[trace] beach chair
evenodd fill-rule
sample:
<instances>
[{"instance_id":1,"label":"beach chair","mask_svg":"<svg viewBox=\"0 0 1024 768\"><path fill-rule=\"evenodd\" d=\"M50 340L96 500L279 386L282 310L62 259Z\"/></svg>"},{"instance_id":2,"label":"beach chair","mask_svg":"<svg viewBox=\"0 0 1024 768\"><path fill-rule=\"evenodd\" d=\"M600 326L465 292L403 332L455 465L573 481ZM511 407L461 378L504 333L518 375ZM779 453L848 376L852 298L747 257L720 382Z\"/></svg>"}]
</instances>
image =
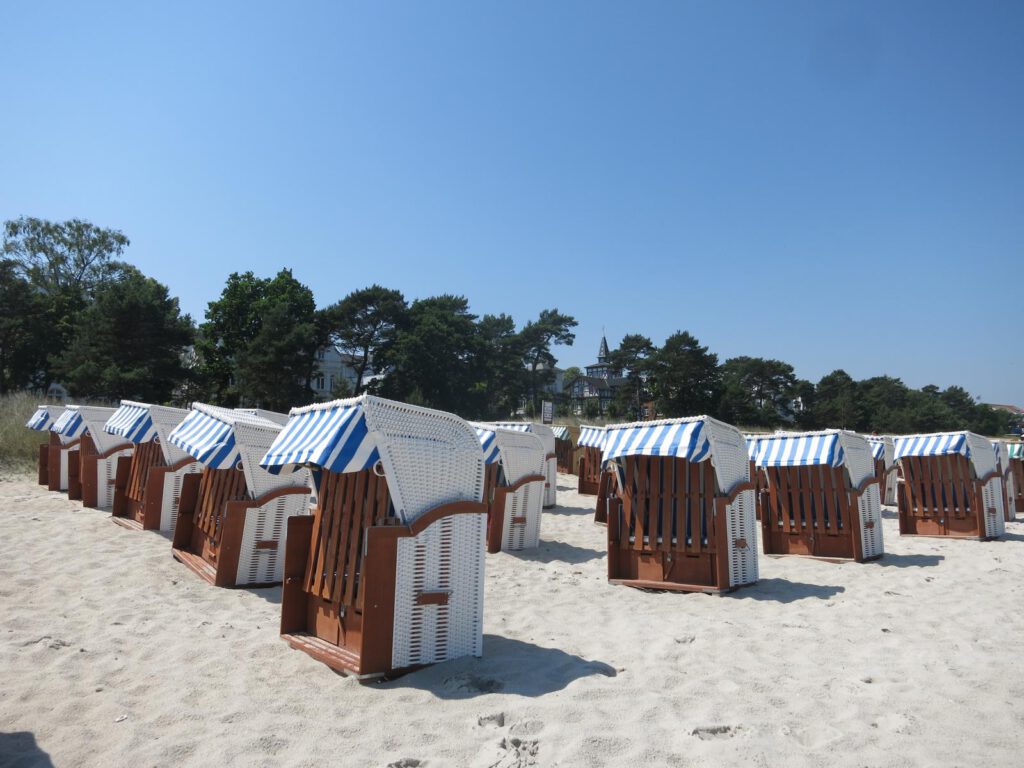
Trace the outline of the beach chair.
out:
<instances>
[{"instance_id":1,"label":"beach chair","mask_svg":"<svg viewBox=\"0 0 1024 768\"><path fill-rule=\"evenodd\" d=\"M873 436L865 436L871 448L875 475L881 479L879 490L883 505L895 506L897 502L898 468L894 458L894 444L892 436Z\"/></svg>"},{"instance_id":2,"label":"beach chair","mask_svg":"<svg viewBox=\"0 0 1024 768\"><path fill-rule=\"evenodd\" d=\"M281 635L290 645L335 669L361 678L392 676L424 665L482 653L482 623L486 508L483 502L484 456L472 427L454 415L367 396L293 409L289 422L262 459L262 467L285 476L305 466L314 470L319 491L315 514L289 519L281 616Z\"/></svg>"},{"instance_id":3,"label":"beach chair","mask_svg":"<svg viewBox=\"0 0 1024 768\"><path fill-rule=\"evenodd\" d=\"M743 435L733 427L706 416L643 422L607 426L604 442L604 463L618 479L613 495L609 500L607 518L608 574L610 583L642 588L683 591L724 592L758 581L753 484L749 481L749 467Z\"/></svg>"},{"instance_id":4,"label":"beach chair","mask_svg":"<svg viewBox=\"0 0 1024 768\"><path fill-rule=\"evenodd\" d=\"M81 499L83 506L103 510L112 509L117 462L122 456L130 456L134 446L129 442L105 432L103 428L116 409L107 407L76 405L69 405L52 428L70 441L61 449L70 449L73 441L78 440L77 450L78 458L77 477L73 476L74 472L72 450L68 452L69 465L68 494L70 499Z\"/></svg>"},{"instance_id":5,"label":"beach chair","mask_svg":"<svg viewBox=\"0 0 1024 768\"><path fill-rule=\"evenodd\" d=\"M535 423L505 422L496 422L495 425L502 428L534 434L542 440L545 452L545 462L544 471L545 481L543 499L543 508L553 508L557 503L557 466L556 441L553 429L547 425Z\"/></svg>"},{"instance_id":6,"label":"beach chair","mask_svg":"<svg viewBox=\"0 0 1024 768\"><path fill-rule=\"evenodd\" d=\"M487 526L486 547L488 552L513 551L536 548L539 544L545 477L546 453L543 442L537 435L523 431L504 429L493 424L473 423L485 457L486 473L483 499L487 505Z\"/></svg>"},{"instance_id":7,"label":"beach chair","mask_svg":"<svg viewBox=\"0 0 1024 768\"><path fill-rule=\"evenodd\" d=\"M135 530L174 531L184 479L187 475L201 473L203 465L169 441L170 434L189 414L188 410L124 400L103 429L109 433L130 441L136 446L130 457L123 457L118 460L115 477L112 519L124 527Z\"/></svg>"},{"instance_id":8,"label":"beach chair","mask_svg":"<svg viewBox=\"0 0 1024 768\"><path fill-rule=\"evenodd\" d=\"M1009 471L1013 484L1011 499L1013 503L1015 513L1024 515L1024 443L1006 443Z\"/></svg>"},{"instance_id":9,"label":"beach chair","mask_svg":"<svg viewBox=\"0 0 1024 768\"><path fill-rule=\"evenodd\" d=\"M993 440L992 444L996 457L996 467L1002 479L1004 521L1009 522L1015 521L1016 517L1014 499L1016 495L1015 481L1012 471L1007 444L1000 440Z\"/></svg>"},{"instance_id":10,"label":"beach chair","mask_svg":"<svg viewBox=\"0 0 1024 768\"><path fill-rule=\"evenodd\" d=\"M581 426L579 438L577 444L580 455L578 463L578 494L583 495L594 495L599 493L601 480L602 448L605 431L605 427Z\"/></svg>"},{"instance_id":11,"label":"beach chair","mask_svg":"<svg viewBox=\"0 0 1024 768\"><path fill-rule=\"evenodd\" d=\"M555 437L555 443L556 465L557 472L568 474L572 474L574 471L573 460L574 448L572 436L568 427L564 426L555 426L551 428Z\"/></svg>"},{"instance_id":12,"label":"beach chair","mask_svg":"<svg viewBox=\"0 0 1024 768\"><path fill-rule=\"evenodd\" d=\"M835 560L847 559L862 562L882 557L884 550L881 517L881 500L870 446L863 436L843 430L798 433L780 432L758 438L755 465L765 473L765 489L761 501L762 546L766 555L794 555Z\"/></svg>"},{"instance_id":13,"label":"beach chair","mask_svg":"<svg viewBox=\"0 0 1024 768\"><path fill-rule=\"evenodd\" d=\"M309 514L310 475L304 470L283 477L267 472L258 463L282 429L281 423L253 414L196 403L189 414L169 435L169 442L202 464L202 473L184 476L172 543L173 556L211 584L218 586L266 586L281 583L283 576L287 522L293 516Z\"/></svg>"},{"instance_id":14,"label":"beach chair","mask_svg":"<svg viewBox=\"0 0 1024 768\"><path fill-rule=\"evenodd\" d=\"M759 438L766 436L760 433L744 434L749 462L749 476L755 487L755 515L757 522L762 519L763 496L767 490L767 479L764 471L756 466L755 460Z\"/></svg>"},{"instance_id":15,"label":"beach chair","mask_svg":"<svg viewBox=\"0 0 1024 768\"><path fill-rule=\"evenodd\" d=\"M47 442L41 443L38 449L38 485L50 487L49 460L52 446L60 446L60 437L50 429L64 411L64 407L41 404L26 424L26 428L45 432L48 436ZM66 461L62 466L58 460L54 470L57 475L56 482L58 487L53 490L65 490L67 486L67 470Z\"/></svg>"},{"instance_id":16,"label":"beach chair","mask_svg":"<svg viewBox=\"0 0 1024 768\"><path fill-rule=\"evenodd\" d=\"M996 456L988 439L967 431L951 432L895 437L895 458L900 466L903 480L898 500L900 535L937 536L984 539L997 538L1005 534L1002 479L996 464Z\"/></svg>"}]
</instances>

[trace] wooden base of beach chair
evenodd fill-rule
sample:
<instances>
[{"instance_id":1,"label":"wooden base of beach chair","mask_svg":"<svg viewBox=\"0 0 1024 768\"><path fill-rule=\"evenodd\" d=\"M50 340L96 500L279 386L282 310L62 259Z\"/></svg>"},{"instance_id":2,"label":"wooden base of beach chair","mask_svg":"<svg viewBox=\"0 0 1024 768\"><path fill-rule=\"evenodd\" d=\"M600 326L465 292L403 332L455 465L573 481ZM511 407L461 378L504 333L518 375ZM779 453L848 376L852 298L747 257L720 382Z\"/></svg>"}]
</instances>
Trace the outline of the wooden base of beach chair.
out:
<instances>
[{"instance_id":1,"label":"wooden base of beach chair","mask_svg":"<svg viewBox=\"0 0 1024 768\"><path fill-rule=\"evenodd\" d=\"M766 487L760 498L763 551L765 555L810 557L833 562L849 561L864 562L882 557L880 498L872 498L869 504L866 495L871 488L873 497L882 478L870 476L856 489L847 488L845 468L814 465L810 466L763 468Z\"/></svg>"},{"instance_id":2,"label":"wooden base of beach chair","mask_svg":"<svg viewBox=\"0 0 1024 768\"><path fill-rule=\"evenodd\" d=\"M83 440L83 450L81 456L81 472L82 502L84 507L109 511L113 505L118 460L129 456L134 447L133 443L124 443L113 447L101 453L94 448L91 441L87 444Z\"/></svg>"},{"instance_id":3,"label":"wooden base of beach chair","mask_svg":"<svg viewBox=\"0 0 1024 768\"><path fill-rule=\"evenodd\" d=\"M111 514L114 521L125 527L136 530L146 529L146 507L145 503L146 487L150 469L164 465L163 453L159 444L155 442L148 442L137 445L131 457L120 457L116 468L114 496Z\"/></svg>"},{"instance_id":4,"label":"wooden base of beach chair","mask_svg":"<svg viewBox=\"0 0 1024 768\"><path fill-rule=\"evenodd\" d=\"M601 451L595 447L583 447L579 461L578 480L578 494L583 495L596 495L599 491L601 479Z\"/></svg>"},{"instance_id":5,"label":"wooden base of beach chair","mask_svg":"<svg viewBox=\"0 0 1024 768\"><path fill-rule=\"evenodd\" d=\"M740 517L753 514L751 494L740 496L754 489L753 482L741 483L727 496L717 496L715 472L710 461L691 463L683 459L643 456L631 456L624 459L625 486L618 489L607 506L608 578L610 583L646 589L659 589L687 592L726 592L752 582L732 574L730 559L741 552L752 554L756 563L755 542L731 537L730 528L741 531Z\"/></svg>"},{"instance_id":6,"label":"wooden base of beach chair","mask_svg":"<svg viewBox=\"0 0 1024 768\"><path fill-rule=\"evenodd\" d=\"M488 508L486 545L488 553L496 553L500 551L519 551L538 547L539 542L540 510L536 497L543 489L544 475L527 475L511 486L494 488Z\"/></svg>"},{"instance_id":7,"label":"wooden base of beach chair","mask_svg":"<svg viewBox=\"0 0 1024 768\"><path fill-rule=\"evenodd\" d=\"M256 499L247 499L247 488L244 473L235 469L218 470L206 469L201 474L189 474L183 478L179 508L172 541L172 555L206 581L218 587L263 587L281 583L285 531L289 516L308 513L309 487L281 487Z\"/></svg>"},{"instance_id":8,"label":"wooden base of beach chair","mask_svg":"<svg viewBox=\"0 0 1024 768\"><path fill-rule=\"evenodd\" d=\"M60 442L58 436L54 433L50 431L48 443L39 444L38 453L38 485L50 487L50 458L53 446L60 447ZM58 465L55 471L59 474L60 471L58 458ZM57 454L59 458L59 451Z\"/></svg>"},{"instance_id":9,"label":"wooden base of beach chair","mask_svg":"<svg viewBox=\"0 0 1024 768\"><path fill-rule=\"evenodd\" d=\"M480 526L484 525L486 506L478 502L456 502L429 511L407 526L393 517L385 479L369 471L346 474L325 473L315 515L289 518L281 609L281 639L335 670L362 679L397 676L437 661L478 652L475 638L458 635L454 624L465 619L482 605L482 552L479 547Z\"/></svg>"},{"instance_id":10,"label":"wooden base of beach chair","mask_svg":"<svg viewBox=\"0 0 1024 768\"><path fill-rule=\"evenodd\" d=\"M995 470L981 479L974 478L970 459L961 455L922 456L904 456L901 460L903 477L898 498L900 536L921 536L989 540L998 538L1003 534L1005 522L996 505L993 495L1001 492L1001 479Z\"/></svg>"}]
</instances>

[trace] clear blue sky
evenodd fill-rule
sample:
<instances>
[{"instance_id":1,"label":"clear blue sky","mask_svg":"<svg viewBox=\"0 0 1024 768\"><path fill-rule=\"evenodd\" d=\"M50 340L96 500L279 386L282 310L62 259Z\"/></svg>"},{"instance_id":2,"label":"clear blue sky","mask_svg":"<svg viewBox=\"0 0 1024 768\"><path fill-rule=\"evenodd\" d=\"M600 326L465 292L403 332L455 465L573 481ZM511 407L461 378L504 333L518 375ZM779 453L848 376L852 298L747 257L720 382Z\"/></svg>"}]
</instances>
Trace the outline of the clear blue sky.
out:
<instances>
[{"instance_id":1,"label":"clear blue sky","mask_svg":"<svg viewBox=\"0 0 1024 768\"><path fill-rule=\"evenodd\" d=\"M476 2L333 3L7 3L0 26L0 217L83 218L122 230L133 240L128 259L167 285L199 320L230 271L250 269L267 276L288 265L324 305L376 281L416 298L443 292L464 293L477 314L507 311L521 324L552 305L580 320L576 347L558 351L562 365L591 363L604 325L613 346L625 333L642 332L659 343L676 329L688 329L723 358L742 354L781 358L811 381L840 366L856 377L896 375L912 386L962 384L984 400L1024 404L1024 348L1019 324L1024 302L1024 2Z\"/></svg>"}]
</instances>

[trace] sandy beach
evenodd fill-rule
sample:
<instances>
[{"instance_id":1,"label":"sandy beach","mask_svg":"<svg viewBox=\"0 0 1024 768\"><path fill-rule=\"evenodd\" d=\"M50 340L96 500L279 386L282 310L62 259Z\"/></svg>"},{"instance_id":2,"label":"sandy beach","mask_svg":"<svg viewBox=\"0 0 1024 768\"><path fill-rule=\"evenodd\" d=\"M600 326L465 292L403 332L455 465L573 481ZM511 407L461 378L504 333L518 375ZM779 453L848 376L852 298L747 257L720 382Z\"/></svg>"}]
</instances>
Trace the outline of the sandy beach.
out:
<instances>
[{"instance_id":1,"label":"sandy beach","mask_svg":"<svg viewBox=\"0 0 1024 768\"><path fill-rule=\"evenodd\" d=\"M1024 523L1010 523L1001 543L900 538L892 508L884 515L885 559L865 565L761 557L761 582L724 597L646 592L606 584L604 528L591 523L593 498L575 494L575 477L560 476L559 507L545 512L538 551L487 556L484 656L441 664L386 683L360 684L291 649L278 638L280 589L215 590L172 559L167 536L130 531L19 474L0 483L0 766L58 766L499 766L1014 766L1024 761Z\"/></svg>"}]
</instances>

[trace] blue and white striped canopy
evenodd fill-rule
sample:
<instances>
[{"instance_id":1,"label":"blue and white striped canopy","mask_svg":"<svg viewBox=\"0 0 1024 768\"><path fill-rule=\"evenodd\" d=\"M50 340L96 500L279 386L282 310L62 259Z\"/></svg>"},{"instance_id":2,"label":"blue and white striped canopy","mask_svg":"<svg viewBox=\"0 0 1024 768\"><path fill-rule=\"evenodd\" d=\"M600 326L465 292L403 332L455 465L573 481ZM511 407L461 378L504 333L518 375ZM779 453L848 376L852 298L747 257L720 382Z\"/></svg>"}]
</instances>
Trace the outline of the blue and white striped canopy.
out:
<instances>
[{"instance_id":1,"label":"blue and white striped canopy","mask_svg":"<svg viewBox=\"0 0 1024 768\"><path fill-rule=\"evenodd\" d=\"M748 457L750 461L755 461L758 444L759 436L745 435Z\"/></svg>"},{"instance_id":2,"label":"blue and white striped canopy","mask_svg":"<svg viewBox=\"0 0 1024 768\"><path fill-rule=\"evenodd\" d=\"M1024 443L1007 443L1008 456L1012 459L1024 459Z\"/></svg>"},{"instance_id":3,"label":"blue and white striped canopy","mask_svg":"<svg viewBox=\"0 0 1024 768\"><path fill-rule=\"evenodd\" d=\"M31 429L39 431L49 430L51 423L51 418L48 406L38 406L36 411L26 424L25 426Z\"/></svg>"},{"instance_id":4,"label":"blue and white striped canopy","mask_svg":"<svg viewBox=\"0 0 1024 768\"><path fill-rule=\"evenodd\" d=\"M782 434L766 435L758 439L755 460L756 467L822 466L838 467L843 464L845 457L838 433L818 433L814 434Z\"/></svg>"},{"instance_id":5,"label":"blue and white striped canopy","mask_svg":"<svg viewBox=\"0 0 1024 768\"><path fill-rule=\"evenodd\" d=\"M139 444L152 441L157 435L148 405L129 401L122 401L121 405L105 424L104 431L125 438L134 443Z\"/></svg>"},{"instance_id":6,"label":"blue and white striped canopy","mask_svg":"<svg viewBox=\"0 0 1024 768\"><path fill-rule=\"evenodd\" d=\"M76 410L70 408L65 411L49 429L54 432L68 438L80 438L87 430L87 426L80 413Z\"/></svg>"},{"instance_id":7,"label":"blue and white striped canopy","mask_svg":"<svg viewBox=\"0 0 1024 768\"><path fill-rule=\"evenodd\" d=\"M236 443L232 422L220 418L216 415L220 409L199 410L195 405L192 411L169 435L169 441L208 467L215 469L227 469L235 466L241 458Z\"/></svg>"},{"instance_id":8,"label":"blue and white striped canopy","mask_svg":"<svg viewBox=\"0 0 1024 768\"><path fill-rule=\"evenodd\" d=\"M907 436L894 438L895 450L895 459L898 460L905 456L912 456L919 457L963 454L966 458L971 456L966 432L957 433L947 433Z\"/></svg>"},{"instance_id":9,"label":"blue and white striped canopy","mask_svg":"<svg viewBox=\"0 0 1024 768\"><path fill-rule=\"evenodd\" d=\"M710 443L705 432L703 418L690 421L656 422L649 424L632 424L607 427L603 447L603 464L622 457L638 455L674 457L698 462L710 457Z\"/></svg>"},{"instance_id":10,"label":"blue and white striped canopy","mask_svg":"<svg viewBox=\"0 0 1024 768\"><path fill-rule=\"evenodd\" d=\"M496 422L495 425L501 428L516 431L528 433L532 431L532 423L508 422Z\"/></svg>"},{"instance_id":11,"label":"blue and white striped canopy","mask_svg":"<svg viewBox=\"0 0 1024 768\"><path fill-rule=\"evenodd\" d=\"M580 436L577 443L578 447L591 447L602 448L605 437L605 428L601 427L581 426Z\"/></svg>"},{"instance_id":12,"label":"blue and white striped canopy","mask_svg":"<svg viewBox=\"0 0 1024 768\"><path fill-rule=\"evenodd\" d=\"M556 439L561 440L571 440L571 435L568 428L564 426L553 426L552 430Z\"/></svg>"},{"instance_id":13,"label":"blue and white striped canopy","mask_svg":"<svg viewBox=\"0 0 1024 768\"><path fill-rule=\"evenodd\" d=\"M489 465L500 461L500 449L496 437L495 431L477 425L473 425L481 444L481 447L484 454L485 464Z\"/></svg>"},{"instance_id":14,"label":"blue and white striped canopy","mask_svg":"<svg viewBox=\"0 0 1024 768\"><path fill-rule=\"evenodd\" d=\"M885 456L885 442L884 438L872 436L865 436L870 446L872 454L872 458L875 460L884 460Z\"/></svg>"},{"instance_id":15,"label":"blue and white striped canopy","mask_svg":"<svg viewBox=\"0 0 1024 768\"><path fill-rule=\"evenodd\" d=\"M295 409L291 412L289 420L259 463L271 474L294 471L303 467L319 468L338 473L347 473L370 469L381 459L375 439L369 432L361 402L347 405L331 404Z\"/></svg>"}]
</instances>

